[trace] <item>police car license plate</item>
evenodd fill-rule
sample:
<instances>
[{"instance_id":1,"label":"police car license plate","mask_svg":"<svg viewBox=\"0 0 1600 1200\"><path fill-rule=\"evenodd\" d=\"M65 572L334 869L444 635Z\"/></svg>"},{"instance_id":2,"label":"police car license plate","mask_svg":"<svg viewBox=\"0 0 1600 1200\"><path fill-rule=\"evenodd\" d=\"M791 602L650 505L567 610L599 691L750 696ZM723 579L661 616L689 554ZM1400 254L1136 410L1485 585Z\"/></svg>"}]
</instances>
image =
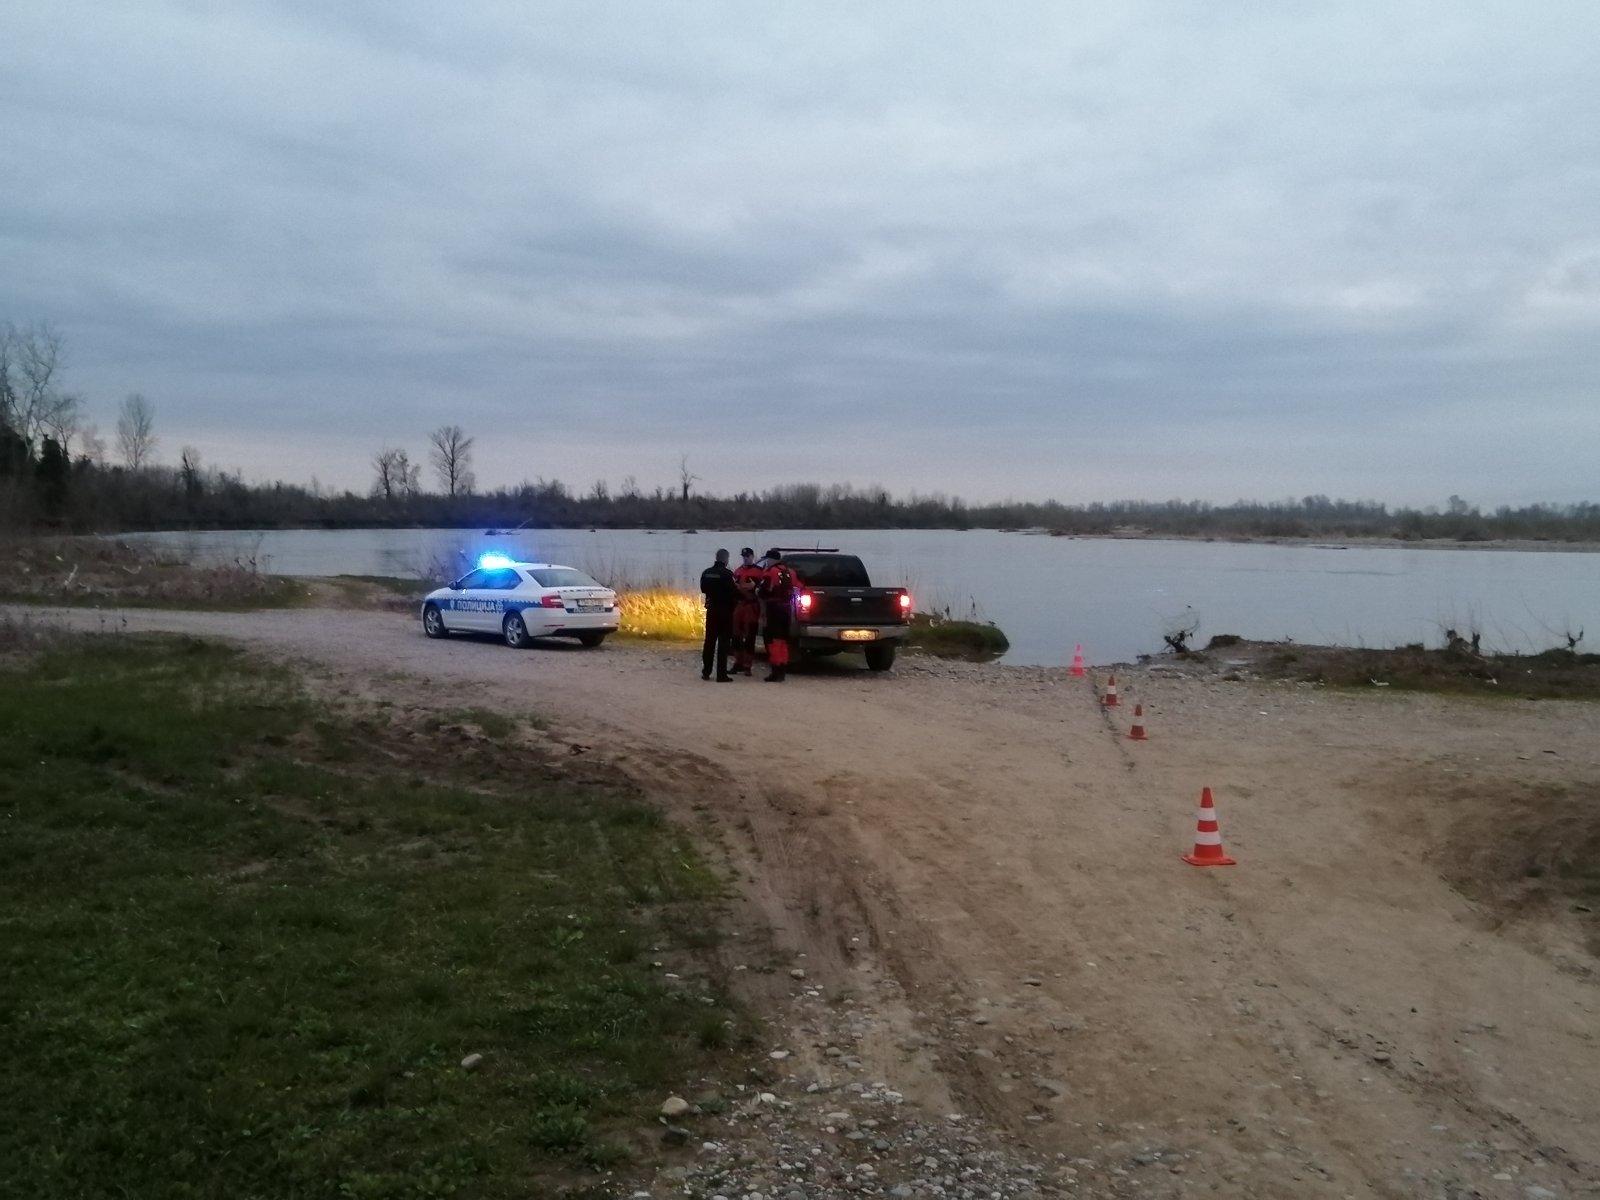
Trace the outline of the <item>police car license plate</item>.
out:
<instances>
[{"instance_id":1,"label":"police car license plate","mask_svg":"<svg viewBox=\"0 0 1600 1200\"><path fill-rule=\"evenodd\" d=\"M877 631L868 629L847 629L841 631L840 640L858 642L872 641L877 639Z\"/></svg>"},{"instance_id":2,"label":"police car license plate","mask_svg":"<svg viewBox=\"0 0 1600 1200\"><path fill-rule=\"evenodd\" d=\"M580 599L576 601L576 610L581 612L588 611L600 611L603 606L601 601L596 599Z\"/></svg>"}]
</instances>

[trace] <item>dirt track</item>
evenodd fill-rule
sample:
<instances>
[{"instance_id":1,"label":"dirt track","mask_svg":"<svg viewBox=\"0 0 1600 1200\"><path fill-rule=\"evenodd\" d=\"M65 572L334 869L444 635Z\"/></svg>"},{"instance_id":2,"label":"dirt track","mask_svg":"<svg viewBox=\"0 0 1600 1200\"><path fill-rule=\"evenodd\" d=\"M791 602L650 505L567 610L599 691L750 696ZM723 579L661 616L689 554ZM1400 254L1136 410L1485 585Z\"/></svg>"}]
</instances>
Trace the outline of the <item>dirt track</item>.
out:
<instances>
[{"instance_id":1,"label":"dirt track","mask_svg":"<svg viewBox=\"0 0 1600 1200\"><path fill-rule=\"evenodd\" d=\"M701 683L694 654L618 643L590 653L560 645L518 654L491 642L426 642L409 618L344 611L284 611L249 615L129 612L108 625L226 635L307 659L349 684L403 699L444 691L455 704L533 709L643 779L691 799L715 819L781 947L830 993L848 988L863 1069L937 1112L963 1111L1048 1154L1067 1153L1083 1192L1126 1195L1542 1197L1600 1194L1600 1009L1591 914L1517 899L1522 847L1495 842L1504 825L1536 830L1546 794L1600 804L1600 710L1583 704L1451 701L1386 694L1343 696L1304 686L1205 682L1138 672L1122 676L1125 699L1145 703L1152 741L1128 743L1125 712L1108 718L1088 685L1061 672L906 661L885 677L827 664L782 686ZM828 1030L781 971L764 979L796 1055L783 1069L826 1074ZM1176 857L1191 843L1200 785L1215 788L1234 869L1195 870ZM101 616L76 612L49 618L98 626Z\"/></svg>"}]
</instances>

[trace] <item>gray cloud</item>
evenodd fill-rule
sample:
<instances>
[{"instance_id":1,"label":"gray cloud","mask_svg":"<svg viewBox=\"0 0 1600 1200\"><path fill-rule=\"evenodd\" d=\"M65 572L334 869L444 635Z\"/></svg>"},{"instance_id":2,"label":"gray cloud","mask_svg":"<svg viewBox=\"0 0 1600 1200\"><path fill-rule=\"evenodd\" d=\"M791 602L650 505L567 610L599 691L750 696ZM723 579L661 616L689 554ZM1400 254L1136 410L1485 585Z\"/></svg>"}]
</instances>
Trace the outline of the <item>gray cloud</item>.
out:
<instances>
[{"instance_id":1,"label":"gray cloud","mask_svg":"<svg viewBox=\"0 0 1600 1200\"><path fill-rule=\"evenodd\" d=\"M835 477L985 497L1338 493L1425 502L1456 491L1484 501L1591 498L1599 433L1600 234L1591 217L1600 159L1595 7L1432 2L1250 12L1213 4L1133 4L1102 12L916 4L758 9L732 4L621 6L354 4L104 5L22 1L0 14L0 118L8 184L0 193L0 319L51 319L70 339L72 379L106 413L130 389L156 398L167 446L189 441L248 472L362 486L370 449L450 418L480 434L480 479L667 477L687 449L710 487Z\"/></svg>"}]
</instances>

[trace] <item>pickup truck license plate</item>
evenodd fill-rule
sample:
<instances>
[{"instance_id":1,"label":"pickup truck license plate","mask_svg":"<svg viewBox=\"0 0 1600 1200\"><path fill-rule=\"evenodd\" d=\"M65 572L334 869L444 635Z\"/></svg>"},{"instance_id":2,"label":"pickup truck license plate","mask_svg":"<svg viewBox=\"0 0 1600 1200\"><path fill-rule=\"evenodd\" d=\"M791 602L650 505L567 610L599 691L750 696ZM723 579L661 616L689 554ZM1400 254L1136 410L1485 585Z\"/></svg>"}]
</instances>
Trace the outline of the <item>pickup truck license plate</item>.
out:
<instances>
[{"instance_id":1,"label":"pickup truck license plate","mask_svg":"<svg viewBox=\"0 0 1600 1200\"><path fill-rule=\"evenodd\" d=\"M582 612L599 611L603 608L601 600L589 599L580 599L576 601L576 610Z\"/></svg>"},{"instance_id":2,"label":"pickup truck license plate","mask_svg":"<svg viewBox=\"0 0 1600 1200\"><path fill-rule=\"evenodd\" d=\"M841 631L840 638L844 641L861 642L877 640L877 631L868 629L846 629Z\"/></svg>"}]
</instances>

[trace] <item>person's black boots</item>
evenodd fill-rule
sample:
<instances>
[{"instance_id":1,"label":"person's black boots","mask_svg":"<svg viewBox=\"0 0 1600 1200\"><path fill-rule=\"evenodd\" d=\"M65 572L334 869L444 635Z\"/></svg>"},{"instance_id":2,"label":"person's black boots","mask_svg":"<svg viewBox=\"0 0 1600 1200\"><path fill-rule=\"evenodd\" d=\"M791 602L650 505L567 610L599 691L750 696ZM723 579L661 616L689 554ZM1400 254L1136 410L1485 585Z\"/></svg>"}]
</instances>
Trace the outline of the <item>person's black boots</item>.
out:
<instances>
[{"instance_id":1,"label":"person's black boots","mask_svg":"<svg viewBox=\"0 0 1600 1200\"><path fill-rule=\"evenodd\" d=\"M765 678L764 682L784 682L786 675L786 667L773 667L770 674Z\"/></svg>"}]
</instances>

